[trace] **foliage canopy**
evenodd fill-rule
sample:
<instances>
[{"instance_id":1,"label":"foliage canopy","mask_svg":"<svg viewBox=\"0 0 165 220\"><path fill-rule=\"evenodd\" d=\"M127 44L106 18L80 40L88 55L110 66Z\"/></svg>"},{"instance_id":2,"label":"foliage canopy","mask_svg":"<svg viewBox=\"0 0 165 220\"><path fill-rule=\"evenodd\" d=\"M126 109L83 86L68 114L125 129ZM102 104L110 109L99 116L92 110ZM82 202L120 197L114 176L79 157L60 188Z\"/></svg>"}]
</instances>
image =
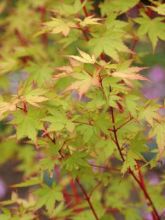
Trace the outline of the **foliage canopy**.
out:
<instances>
[{"instance_id":1,"label":"foliage canopy","mask_svg":"<svg viewBox=\"0 0 165 220\"><path fill-rule=\"evenodd\" d=\"M156 50L158 41L165 39L164 12L165 5L160 1L150 1L149 7L138 0L107 0L97 3L93 1L67 0L63 1L44 0L6 1L0 3L0 42L1 47L0 56L0 84L1 88L0 107L0 118L2 126L0 149L1 154L0 163L3 164L7 161L14 158L18 161L17 170L23 173L23 182L14 184L11 199L1 202L1 209L0 220L40 220L44 216L48 219L71 220L113 220L122 217L126 220L142 220L146 212L150 213L153 220L160 220L165 204L162 194L164 189L165 175L160 175L160 183L156 185L150 184L147 175L150 171L158 168L159 161L163 159L165 147L165 118L159 111L165 106L154 100L147 100L141 93L141 81L149 81L142 73L146 68L143 62L143 57L146 51L136 51L136 46L151 41L151 48L149 54ZM28 187L27 194L21 197L18 190L23 187ZM150 141L156 139L154 149L150 148ZM148 159L146 155L153 153L152 159ZM14 192L16 187L18 193ZM135 196L131 196L133 191Z\"/></svg>"}]
</instances>

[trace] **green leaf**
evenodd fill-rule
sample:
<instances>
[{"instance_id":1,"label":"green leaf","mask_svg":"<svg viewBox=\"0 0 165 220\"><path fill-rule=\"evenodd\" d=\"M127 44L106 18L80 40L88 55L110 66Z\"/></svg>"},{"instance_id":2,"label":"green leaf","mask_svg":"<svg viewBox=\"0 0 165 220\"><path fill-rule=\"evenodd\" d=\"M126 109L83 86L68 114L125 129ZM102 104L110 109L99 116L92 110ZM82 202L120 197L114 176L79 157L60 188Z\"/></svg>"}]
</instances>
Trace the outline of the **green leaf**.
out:
<instances>
[{"instance_id":1,"label":"green leaf","mask_svg":"<svg viewBox=\"0 0 165 220\"><path fill-rule=\"evenodd\" d=\"M158 1L158 6L156 7L150 6L150 8L156 12L161 15L165 15L165 3L163 4L164 3L159 3Z\"/></svg>"},{"instance_id":2,"label":"green leaf","mask_svg":"<svg viewBox=\"0 0 165 220\"><path fill-rule=\"evenodd\" d=\"M12 157L17 150L18 146L15 142L14 139L8 139L4 141L0 144L0 149L1 155L0 160L0 164L2 164L6 162L12 158Z\"/></svg>"},{"instance_id":3,"label":"green leaf","mask_svg":"<svg viewBox=\"0 0 165 220\"><path fill-rule=\"evenodd\" d=\"M158 104L153 102L149 100L144 106L140 108L138 118L140 120L146 120L152 127L154 123L154 121L155 121L159 120L159 116L158 111L160 107Z\"/></svg>"},{"instance_id":4,"label":"green leaf","mask_svg":"<svg viewBox=\"0 0 165 220\"><path fill-rule=\"evenodd\" d=\"M100 141L99 139L95 145L95 149L97 156L97 160L100 164L100 162L104 163L105 161L111 157L114 152L116 148L116 146L112 140L110 139L106 140L102 139Z\"/></svg>"},{"instance_id":5,"label":"green leaf","mask_svg":"<svg viewBox=\"0 0 165 220\"><path fill-rule=\"evenodd\" d=\"M86 160L87 154L84 152L82 152L78 151L80 152L75 152L69 157L65 160L63 162L63 168L64 166L66 170L71 171L78 170L83 167L89 167L89 166Z\"/></svg>"},{"instance_id":6,"label":"green leaf","mask_svg":"<svg viewBox=\"0 0 165 220\"><path fill-rule=\"evenodd\" d=\"M86 3L87 2L86 0L82 2L78 0L75 0L73 4L73 1L72 4L63 3L60 2L59 4L57 1L56 9L55 7L54 11L60 13L62 15L66 15L64 16L69 15L67 16L73 15L79 12L83 7Z\"/></svg>"},{"instance_id":7,"label":"green leaf","mask_svg":"<svg viewBox=\"0 0 165 220\"><path fill-rule=\"evenodd\" d=\"M49 214L50 212L50 215L53 210L55 206L56 201L61 201L63 200L63 196L61 190L62 189L58 186L54 184L52 187L47 187L49 186L45 185L41 188L37 189L35 193L38 197L38 199L35 207L36 209L40 209L41 207L45 206Z\"/></svg>"},{"instance_id":8,"label":"green leaf","mask_svg":"<svg viewBox=\"0 0 165 220\"><path fill-rule=\"evenodd\" d=\"M138 100L139 102L140 97L139 99L139 96L132 94L128 94L125 99L125 104L128 111L130 112L133 117L137 117L137 112L139 105Z\"/></svg>"},{"instance_id":9,"label":"green leaf","mask_svg":"<svg viewBox=\"0 0 165 220\"><path fill-rule=\"evenodd\" d=\"M159 122L161 123L156 123L152 129L151 130L149 135L150 137L154 137L154 136L156 137L156 141L157 143L160 155L161 156L165 149L165 122Z\"/></svg>"},{"instance_id":10,"label":"green leaf","mask_svg":"<svg viewBox=\"0 0 165 220\"><path fill-rule=\"evenodd\" d=\"M30 65L26 68L25 69L29 74L29 81L37 83L38 86L47 85L45 84L51 81L51 76L53 72L53 71L49 66L48 64L44 63L45 64L30 63Z\"/></svg>"},{"instance_id":11,"label":"green leaf","mask_svg":"<svg viewBox=\"0 0 165 220\"><path fill-rule=\"evenodd\" d=\"M83 139L84 143L88 143L92 137L95 133L95 131L93 127L94 126L83 124L81 125L79 125L76 130L82 135L83 135Z\"/></svg>"},{"instance_id":12,"label":"green leaf","mask_svg":"<svg viewBox=\"0 0 165 220\"><path fill-rule=\"evenodd\" d=\"M50 113L53 114L42 119L44 121L50 122L50 127L49 125L48 131L52 132L53 131L60 131L64 129L65 127L68 131L72 132L74 129L74 125L71 120L69 120L63 111L60 111L56 109L55 109Z\"/></svg>"},{"instance_id":13,"label":"green leaf","mask_svg":"<svg viewBox=\"0 0 165 220\"><path fill-rule=\"evenodd\" d=\"M127 11L133 7L137 4L138 4L139 0L133 0L127 1L119 0L115 1L117 0L108 0L104 1L100 6L102 15L110 15L115 13L118 14L118 15L123 13Z\"/></svg>"},{"instance_id":14,"label":"green leaf","mask_svg":"<svg viewBox=\"0 0 165 220\"><path fill-rule=\"evenodd\" d=\"M144 14L142 15L144 16L134 19L136 23L138 23L140 26L138 30L138 35L141 36L145 35L146 34L149 38L152 44L153 49L154 51L158 41L158 39L165 40L165 27L163 22L164 18L160 17L157 17L152 19Z\"/></svg>"},{"instance_id":15,"label":"green leaf","mask_svg":"<svg viewBox=\"0 0 165 220\"><path fill-rule=\"evenodd\" d=\"M95 123L95 127L99 130L103 132L108 135L109 134L109 130L108 130L110 127L110 121L108 115L104 114L101 114L97 116Z\"/></svg>"},{"instance_id":16,"label":"green leaf","mask_svg":"<svg viewBox=\"0 0 165 220\"><path fill-rule=\"evenodd\" d=\"M30 110L26 113L22 112L18 112L14 113L14 119L11 123L16 125L17 139L21 139L22 138L27 137L32 140L35 141L37 136L38 131L41 129L42 129L42 123L40 122L42 113L41 112L37 110L37 111L33 109L28 109Z\"/></svg>"},{"instance_id":17,"label":"green leaf","mask_svg":"<svg viewBox=\"0 0 165 220\"><path fill-rule=\"evenodd\" d=\"M126 209L124 213L125 217L126 220L130 220L132 218L135 220L141 220L140 211L139 213L136 209L132 209L128 208L130 209Z\"/></svg>"},{"instance_id":18,"label":"green leaf","mask_svg":"<svg viewBox=\"0 0 165 220\"><path fill-rule=\"evenodd\" d=\"M15 184L11 186L13 187L17 187L15 188L23 187L27 187L40 184L41 183L41 179L37 177L33 177L33 178L27 180L21 183Z\"/></svg>"},{"instance_id":19,"label":"green leaf","mask_svg":"<svg viewBox=\"0 0 165 220\"><path fill-rule=\"evenodd\" d=\"M107 31L103 34L101 36L99 35L94 35L94 36L89 42L89 46L93 54L97 57L102 53L104 53L114 59L115 61L119 61L119 52L131 53L130 52L130 51L126 45L124 44L123 40L124 38L123 33L119 33L121 32L110 30L112 31Z\"/></svg>"}]
</instances>

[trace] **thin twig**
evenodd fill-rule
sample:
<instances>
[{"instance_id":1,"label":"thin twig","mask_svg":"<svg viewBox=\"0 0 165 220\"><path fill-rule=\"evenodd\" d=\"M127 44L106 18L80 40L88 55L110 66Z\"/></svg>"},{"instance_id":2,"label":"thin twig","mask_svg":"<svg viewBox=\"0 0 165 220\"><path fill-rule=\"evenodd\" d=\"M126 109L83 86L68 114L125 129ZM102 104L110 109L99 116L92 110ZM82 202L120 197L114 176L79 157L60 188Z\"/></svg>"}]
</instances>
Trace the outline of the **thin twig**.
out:
<instances>
[{"instance_id":1,"label":"thin twig","mask_svg":"<svg viewBox=\"0 0 165 220\"><path fill-rule=\"evenodd\" d=\"M89 206L96 220L99 220L99 217L98 217L96 212L90 200L90 198L87 193L85 189L81 183L80 182L78 178L76 178L76 181L80 188Z\"/></svg>"},{"instance_id":2,"label":"thin twig","mask_svg":"<svg viewBox=\"0 0 165 220\"><path fill-rule=\"evenodd\" d=\"M160 218L157 210L156 209L154 204L150 196L147 191L146 186L145 186L143 177L141 172L140 167L141 166L137 165L138 171L138 176L137 178L133 171L129 168L128 171L130 174L134 179L137 183L142 191L146 200L147 205L151 208L152 208L152 212L153 220L160 220ZM111 118L112 116L113 130L115 131L113 131L116 144L117 148L123 162L125 161L124 155L123 154L121 150L121 148L118 140L116 127L115 126L115 122L114 111L112 107L110 108Z\"/></svg>"},{"instance_id":3,"label":"thin twig","mask_svg":"<svg viewBox=\"0 0 165 220\"><path fill-rule=\"evenodd\" d=\"M83 6L83 10L86 17L90 15L88 14L86 6ZM83 5L84 0L80 0Z\"/></svg>"},{"instance_id":4,"label":"thin twig","mask_svg":"<svg viewBox=\"0 0 165 220\"><path fill-rule=\"evenodd\" d=\"M131 121L133 120L133 117L130 117L130 118L117 128L116 127L116 131L117 131L123 127Z\"/></svg>"}]
</instances>

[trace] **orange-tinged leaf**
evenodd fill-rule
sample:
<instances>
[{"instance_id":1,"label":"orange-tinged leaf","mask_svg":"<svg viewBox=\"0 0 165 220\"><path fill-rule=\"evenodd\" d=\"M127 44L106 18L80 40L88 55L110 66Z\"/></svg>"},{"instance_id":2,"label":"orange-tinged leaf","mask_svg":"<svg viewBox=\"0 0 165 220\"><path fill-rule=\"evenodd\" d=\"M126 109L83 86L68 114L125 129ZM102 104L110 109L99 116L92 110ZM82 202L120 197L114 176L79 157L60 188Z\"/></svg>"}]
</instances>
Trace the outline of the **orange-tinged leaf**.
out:
<instances>
[{"instance_id":1,"label":"orange-tinged leaf","mask_svg":"<svg viewBox=\"0 0 165 220\"><path fill-rule=\"evenodd\" d=\"M146 68L136 67L129 67L129 68L122 70L116 71L110 74L113 75L111 76L122 78L125 82L127 85L131 85L130 81L133 80L148 80L147 78L143 76L138 73L139 72L144 69Z\"/></svg>"},{"instance_id":2,"label":"orange-tinged leaf","mask_svg":"<svg viewBox=\"0 0 165 220\"><path fill-rule=\"evenodd\" d=\"M39 103L43 102L48 100L47 96L46 98L45 95L46 91L42 89L36 88L38 89L30 89L29 91L29 89L26 91L22 91L22 95L20 96L20 100L24 102L24 101L29 103L30 104L34 106L39 107Z\"/></svg>"},{"instance_id":3,"label":"orange-tinged leaf","mask_svg":"<svg viewBox=\"0 0 165 220\"><path fill-rule=\"evenodd\" d=\"M86 93L90 88L90 87L95 86L99 87L98 86L100 85L99 80L99 79L98 75L91 76L85 72L80 74L76 74L72 77L76 79L76 81L69 86L65 91L75 90L78 92L80 99L82 96L82 95Z\"/></svg>"}]
</instances>

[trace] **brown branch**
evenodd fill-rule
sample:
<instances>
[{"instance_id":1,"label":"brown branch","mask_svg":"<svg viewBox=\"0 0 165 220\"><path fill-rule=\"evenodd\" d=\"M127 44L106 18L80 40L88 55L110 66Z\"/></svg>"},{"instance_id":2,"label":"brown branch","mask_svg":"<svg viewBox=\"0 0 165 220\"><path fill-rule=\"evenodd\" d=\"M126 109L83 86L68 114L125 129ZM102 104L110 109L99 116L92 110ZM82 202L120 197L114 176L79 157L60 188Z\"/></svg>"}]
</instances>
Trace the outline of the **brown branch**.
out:
<instances>
[{"instance_id":1,"label":"brown branch","mask_svg":"<svg viewBox=\"0 0 165 220\"><path fill-rule=\"evenodd\" d=\"M28 40L26 39L25 38L22 34L18 29L15 29L15 34L17 38L22 46L27 46L28 44Z\"/></svg>"},{"instance_id":2,"label":"brown branch","mask_svg":"<svg viewBox=\"0 0 165 220\"><path fill-rule=\"evenodd\" d=\"M86 6L83 6L83 10L86 17L90 15L88 14ZM80 0L83 5L84 0Z\"/></svg>"},{"instance_id":3,"label":"brown branch","mask_svg":"<svg viewBox=\"0 0 165 220\"><path fill-rule=\"evenodd\" d=\"M85 29L81 27L79 23L77 23L77 28L82 31L83 34L86 41L89 41L89 38L88 34L89 32L88 28Z\"/></svg>"},{"instance_id":4,"label":"brown branch","mask_svg":"<svg viewBox=\"0 0 165 220\"><path fill-rule=\"evenodd\" d=\"M148 205L153 208L152 215L154 220L159 220L160 218L158 213L154 205L152 200L147 191L145 183L141 170L140 166L137 162L137 167L139 179L140 181L139 185L141 189L142 190L144 195L146 199L147 201L148 199Z\"/></svg>"},{"instance_id":5,"label":"brown branch","mask_svg":"<svg viewBox=\"0 0 165 220\"><path fill-rule=\"evenodd\" d=\"M85 189L81 183L80 182L78 178L76 178L76 181L80 188L89 206L96 220L100 220L99 219L95 210L90 200L90 198L87 193Z\"/></svg>"},{"instance_id":6,"label":"brown branch","mask_svg":"<svg viewBox=\"0 0 165 220\"><path fill-rule=\"evenodd\" d=\"M117 131L128 123L133 120L133 117L130 117L130 118L117 128L116 127L116 131Z\"/></svg>"},{"instance_id":7,"label":"brown branch","mask_svg":"<svg viewBox=\"0 0 165 220\"><path fill-rule=\"evenodd\" d=\"M114 171L119 172L120 170L119 169L106 166L94 164L89 163L89 165L96 168L103 169L109 171Z\"/></svg>"},{"instance_id":8,"label":"brown branch","mask_svg":"<svg viewBox=\"0 0 165 220\"><path fill-rule=\"evenodd\" d=\"M154 204L150 196L147 191L144 181L143 175L142 175L140 167L137 162L138 176L137 178L133 171L129 168L128 171L133 178L137 183L142 191L146 200L147 205L152 209L152 213L151 213L153 217L153 220L160 220L160 219L157 209L156 209ZM117 135L117 131L115 126L115 122L114 111L112 107L111 106L110 110L113 126L113 131L116 144L118 151L123 162L125 161L125 159L120 146Z\"/></svg>"},{"instance_id":9,"label":"brown branch","mask_svg":"<svg viewBox=\"0 0 165 220\"><path fill-rule=\"evenodd\" d=\"M124 163L125 159L121 150L117 136L117 131L115 125L115 120L113 108L111 106L110 110L112 119L113 127L113 131L116 145L121 158Z\"/></svg>"}]
</instances>

